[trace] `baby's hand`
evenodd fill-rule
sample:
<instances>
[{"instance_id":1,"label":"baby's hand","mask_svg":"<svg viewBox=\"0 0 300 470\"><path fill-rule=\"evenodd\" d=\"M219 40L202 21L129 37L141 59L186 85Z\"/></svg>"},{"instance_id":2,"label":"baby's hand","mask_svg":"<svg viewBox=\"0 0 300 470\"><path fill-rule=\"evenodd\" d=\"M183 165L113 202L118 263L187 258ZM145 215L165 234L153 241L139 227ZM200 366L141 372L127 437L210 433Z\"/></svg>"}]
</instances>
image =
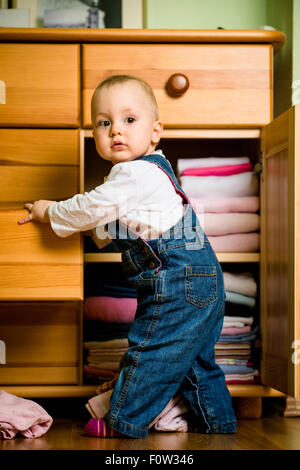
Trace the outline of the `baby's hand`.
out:
<instances>
[{"instance_id":1,"label":"baby's hand","mask_svg":"<svg viewBox=\"0 0 300 470\"><path fill-rule=\"evenodd\" d=\"M48 207L52 204L56 202L57 201L39 200L32 203L28 203L24 206L29 212L29 214L22 219L18 221L18 224L24 224L28 222L33 220L37 220L42 223L49 223L50 221L48 214Z\"/></svg>"}]
</instances>

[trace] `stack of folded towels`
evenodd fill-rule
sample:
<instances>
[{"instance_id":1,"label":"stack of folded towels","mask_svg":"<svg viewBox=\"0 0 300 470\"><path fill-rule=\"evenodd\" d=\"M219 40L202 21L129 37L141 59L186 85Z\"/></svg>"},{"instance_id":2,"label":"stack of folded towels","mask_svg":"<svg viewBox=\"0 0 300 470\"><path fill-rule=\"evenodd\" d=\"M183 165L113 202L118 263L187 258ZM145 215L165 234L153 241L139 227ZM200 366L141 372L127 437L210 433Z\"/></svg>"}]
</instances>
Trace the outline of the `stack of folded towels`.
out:
<instances>
[{"instance_id":1,"label":"stack of folded towels","mask_svg":"<svg viewBox=\"0 0 300 470\"><path fill-rule=\"evenodd\" d=\"M259 372L257 366L257 351L255 351L255 345L258 341L259 337L259 328L256 321L255 311L257 291L257 285L252 274L248 272L238 273L232 273L223 271L226 297L225 302L225 313L223 326L220 337L215 346L216 361L222 369L225 375L226 383L231 384L236 383L245 384L256 383L258 380Z\"/></svg>"},{"instance_id":2,"label":"stack of folded towels","mask_svg":"<svg viewBox=\"0 0 300 470\"><path fill-rule=\"evenodd\" d=\"M109 274L115 273L116 281L121 284L120 277L121 266L118 264L111 267L107 264L105 271L106 283L100 278L104 278L103 265L89 265L90 270L89 274L94 279L98 279L97 288L93 287L95 295L90 295L85 298L84 307L84 339L85 361L84 367L85 377L88 383L100 384L117 379L120 360L128 348L128 333L135 316L137 305L136 291L125 285L109 284ZM256 308L257 285L252 273L246 272L234 273L223 271L226 297L224 322L220 337L215 346L216 361L222 369L225 375L226 383L257 383L259 374L256 356L255 345L259 337L259 329L256 319Z\"/></svg>"},{"instance_id":3,"label":"stack of folded towels","mask_svg":"<svg viewBox=\"0 0 300 470\"><path fill-rule=\"evenodd\" d=\"M99 384L115 378L118 374L120 359L128 348L128 333L135 316L137 306L136 291L128 285L120 264L112 263L107 263L104 268L104 264L90 264L85 267L85 283L84 320L83 324L84 340L84 372L86 382Z\"/></svg>"},{"instance_id":4,"label":"stack of folded towels","mask_svg":"<svg viewBox=\"0 0 300 470\"><path fill-rule=\"evenodd\" d=\"M182 188L188 197L213 248L217 252L259 252L259 235L260 219L257 213L259 209L258 184L258 175L252 171L252 165L249 157L207 157L209 158L178 159L177 172Z\"/></svg>"}]
</instances>

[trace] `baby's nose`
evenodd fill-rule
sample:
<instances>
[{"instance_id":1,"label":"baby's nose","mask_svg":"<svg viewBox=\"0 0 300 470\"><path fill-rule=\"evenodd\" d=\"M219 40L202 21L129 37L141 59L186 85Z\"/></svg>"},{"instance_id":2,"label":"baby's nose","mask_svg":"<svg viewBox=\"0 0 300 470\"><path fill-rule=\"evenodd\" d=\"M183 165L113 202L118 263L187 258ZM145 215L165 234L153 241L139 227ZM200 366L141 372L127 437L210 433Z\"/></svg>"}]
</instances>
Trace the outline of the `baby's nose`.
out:
<instances>
[{"instance_id":1,"label":"baby's nose","mask_svg":"<svg viewBox=\"0 0 300 470\"><path fill-rule=\"evenodd\" d=\"M115 124L111 126L111 135L113 136L122 134L122 131L121 126Z\"/></svg>"}]
</instances>

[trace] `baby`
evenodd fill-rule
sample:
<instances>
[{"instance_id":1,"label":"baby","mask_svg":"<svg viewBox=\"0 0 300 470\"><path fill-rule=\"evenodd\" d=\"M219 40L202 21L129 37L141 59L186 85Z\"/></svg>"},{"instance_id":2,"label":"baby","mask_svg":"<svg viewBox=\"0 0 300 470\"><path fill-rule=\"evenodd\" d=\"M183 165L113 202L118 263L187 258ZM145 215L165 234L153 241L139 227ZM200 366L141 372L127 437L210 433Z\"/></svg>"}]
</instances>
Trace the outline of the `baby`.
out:
<instances>
[{"instance_id":1,"label":"baby","mask_svg":"<svg viewBox=\"0 0 300 470\"><path fill-rule=\"evenodd\" d=\"M122 266L129 282L136 288L138 305L135 318L128 335L129 348L120 362L119 375L111 397L109 410L103 419L92 419L85 429L92 435L143 437L147 436L150 423L159 415L176 393L181 395L189 411L190 424L203 433L235 433L236 421L223 372L215 362L214 347L220 335L224 313L224 286L221 268L205 234L188 199L180 187L170 164L161 151L155 149L163 132L153 91L147 83L137 77L120 75L108 78L97 87L92 98L92 115L93 135L98 153L103 159L111 161L113 166L105 182L88 193L78 194L67 200L58 202L41 200L25 205L29 212L19 223L23 224L33 220L50 223L55 233L62 238L77 232L102 229L122 255Z\"/></svg>"}]
</instances>

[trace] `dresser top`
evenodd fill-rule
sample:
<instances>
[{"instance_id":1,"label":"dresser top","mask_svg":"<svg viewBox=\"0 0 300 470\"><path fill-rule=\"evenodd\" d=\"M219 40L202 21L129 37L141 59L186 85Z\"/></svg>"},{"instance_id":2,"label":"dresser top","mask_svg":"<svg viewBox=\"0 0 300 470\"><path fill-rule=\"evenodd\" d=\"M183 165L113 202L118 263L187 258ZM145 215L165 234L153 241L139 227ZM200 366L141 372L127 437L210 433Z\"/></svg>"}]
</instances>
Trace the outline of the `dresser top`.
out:
<instances>
[{"instance_id":1,"label":"dresser top","mask_svg":"<svg viewBox=\"0 0 300 470\"><path fill-rule=\"evenodd\" d=\"M193 29L189 30L173 29L99 29L77 28L0 28L0 42L42 42L85 43L172 43L225 44L272 44L275 52L281 48L285 42L286 37L283 32L271 30L225 30L221 29L205 30L201 30Z\"/></svg>"}]
</instances>

